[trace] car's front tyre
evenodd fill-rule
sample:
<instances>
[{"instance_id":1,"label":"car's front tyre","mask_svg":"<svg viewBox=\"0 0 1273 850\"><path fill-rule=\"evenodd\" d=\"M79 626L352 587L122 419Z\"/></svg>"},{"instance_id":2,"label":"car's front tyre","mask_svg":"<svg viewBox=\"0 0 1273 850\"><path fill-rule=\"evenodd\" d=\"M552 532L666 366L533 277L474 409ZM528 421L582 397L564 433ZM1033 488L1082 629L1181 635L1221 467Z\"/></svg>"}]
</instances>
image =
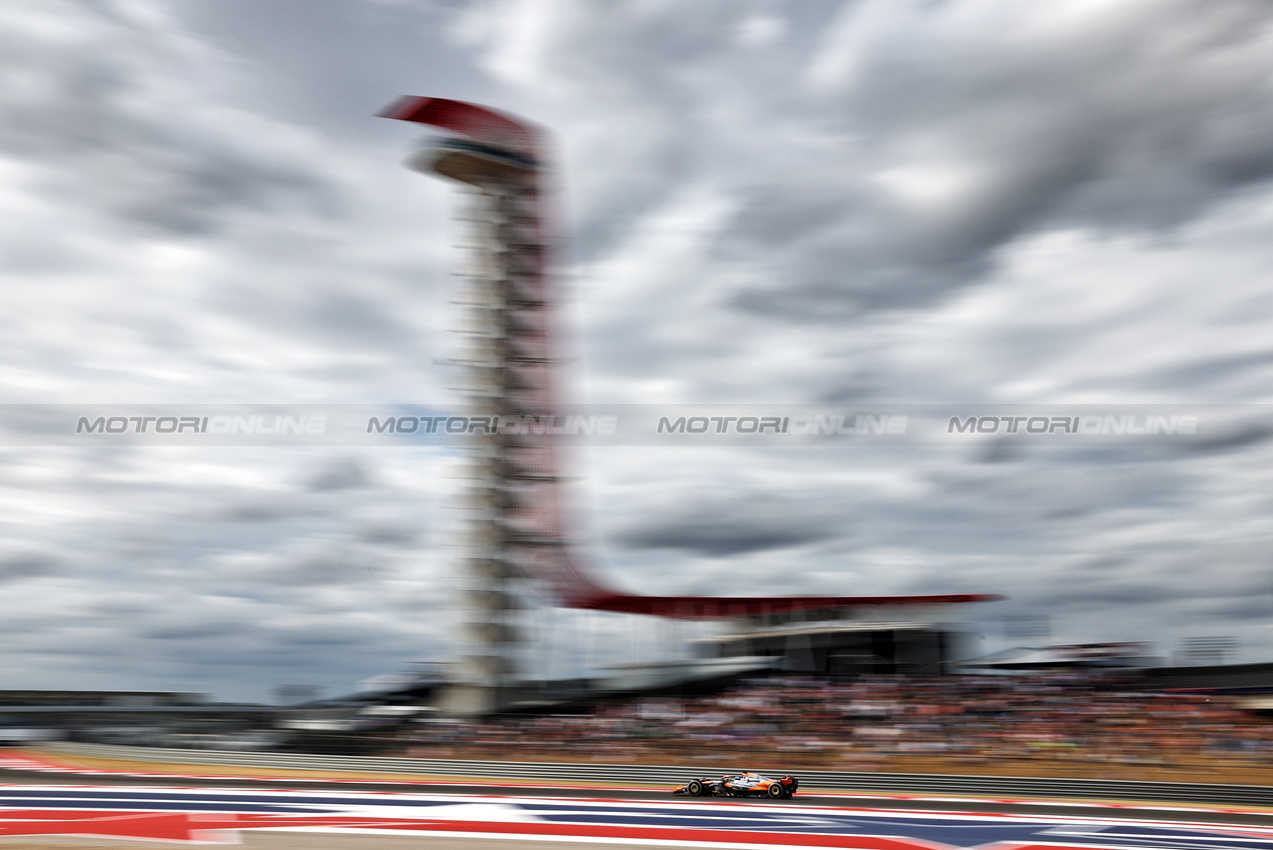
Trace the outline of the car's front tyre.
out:
<instances>
[{"instance_id":1,"label":"car's front tyre","mask_svg":"<svg viewBox=\"0 0 1273 850\"><path fill-rule=\"evenodd\" d=\"M697 780L694 780L687 784L685 790L688 795L697 797L703 795L704 788L701 782Z\"/></svg>"}]
</instances>

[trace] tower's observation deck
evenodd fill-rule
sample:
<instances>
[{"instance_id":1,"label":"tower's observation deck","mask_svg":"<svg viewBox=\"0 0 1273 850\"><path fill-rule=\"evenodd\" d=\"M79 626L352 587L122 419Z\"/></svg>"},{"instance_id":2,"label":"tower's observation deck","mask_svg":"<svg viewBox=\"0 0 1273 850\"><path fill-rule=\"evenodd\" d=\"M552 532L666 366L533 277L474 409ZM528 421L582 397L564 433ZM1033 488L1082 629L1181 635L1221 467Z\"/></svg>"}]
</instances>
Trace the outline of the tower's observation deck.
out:
<instances>
[{"instance_id":1,"label":"tower's observation deck","mask_svg":"<svg viewBox=\"0 0 1273 850\"><path fill-rule=\"evenodd\" d=\"M405 97L389 107L384 116L428 125L445 132L409 159L410 168L460 182L470 196L461 217L469 222L470 254L462 274L466 279L467 345L462 359L468 372L467 393L477 416L553 416L557 410L550 252L553 245L543 186L548 153L546 133L528 122L472 104L436 98ZM567 607L691 619L773 617L800 611L886 605L948 604L997 598L980 594L891 597L662 597L638 595L619 590L576 562L567 530L559 451L551 434L498 434L474 435L468 565L470 634L475 650L465 666L474 685L498 690L514 676L516 621L521 585L528 584L553 604Z\"/></svg>"}]
</instances>

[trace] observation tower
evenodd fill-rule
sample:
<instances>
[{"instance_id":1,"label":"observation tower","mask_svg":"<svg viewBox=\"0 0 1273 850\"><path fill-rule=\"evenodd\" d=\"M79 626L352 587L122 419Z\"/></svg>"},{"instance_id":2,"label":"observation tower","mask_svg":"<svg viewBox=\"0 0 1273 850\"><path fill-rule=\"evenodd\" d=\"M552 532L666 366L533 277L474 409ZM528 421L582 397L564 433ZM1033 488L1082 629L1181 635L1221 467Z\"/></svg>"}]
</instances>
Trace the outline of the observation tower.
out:
<instances>
[{"instance_id":1,"label":"observation tower","mask_svg":"<svg viewBox=\"0 0 1273 850\"><path fill-rule=\"evenodd\" d=\"M473 434L467 501L465 631L467 646L447 708L458 714L482 714L500 710L516 698L521 613L530 595L563 607L687 619L725 619L771 627L803 612L856 610L886 606L927 606L992 600L999 597L971 594L892 597L783 596L773 597L646 596L621 590L578 562L567 526L560 449L551 433L509 433ZM533 123L477 105L439 98L403 97L386 109L382 117L425 124L440 132L408 159L408 168L461 183L466 197L458 217L468 224L468 256L461 272L465 289L460 301L467 308L461 362L466 372L465 391L472 416L553 417L559 408L554 343L551 251L554 243L544 185L550 155L548 134Z\"/></svg>"}]
</instances>

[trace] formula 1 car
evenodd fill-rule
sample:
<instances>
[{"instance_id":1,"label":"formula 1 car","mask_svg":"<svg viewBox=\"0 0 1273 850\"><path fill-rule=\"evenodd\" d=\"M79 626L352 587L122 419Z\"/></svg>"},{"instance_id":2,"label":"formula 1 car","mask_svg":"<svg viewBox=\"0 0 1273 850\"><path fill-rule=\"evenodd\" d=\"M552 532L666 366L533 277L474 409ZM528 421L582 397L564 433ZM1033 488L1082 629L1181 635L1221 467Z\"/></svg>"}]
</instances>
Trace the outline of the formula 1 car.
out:
<instances>
[{"instance_id":1,"label":"formula 1 car","mask_svg":"<svg viewBox=\"0 0 1273 850\"><path fill-rule=\"evenodd\" d=\"M782 799L792 797L799 787L799 780L787 774L777 779L767 777L757 773L744 772L740 774L724 775L718 779L706 778L695 779L676 787L672 793L694 796L766 796L772 799Z\"/></svg>"}]
</instances>

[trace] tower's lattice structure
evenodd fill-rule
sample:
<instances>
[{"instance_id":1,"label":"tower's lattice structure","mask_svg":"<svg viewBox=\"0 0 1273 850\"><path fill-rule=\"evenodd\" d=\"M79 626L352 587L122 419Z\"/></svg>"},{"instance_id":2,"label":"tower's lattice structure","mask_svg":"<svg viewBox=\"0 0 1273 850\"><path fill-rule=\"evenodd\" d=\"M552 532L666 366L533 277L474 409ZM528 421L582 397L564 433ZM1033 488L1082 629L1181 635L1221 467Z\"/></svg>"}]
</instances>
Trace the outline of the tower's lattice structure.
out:
<instances>
[{"instance_id":1,"label":"tower's lattice structure","mask_svg":"<svg viewBox=\"0 0 1273 850\"><path fill-rule=\"evenodd\" d=\"M548 265L551 242L545 210L542 136L533 127L476 107L444 100L412 98L397 105L401 115L458 134L433 140L408 161L413 169L459 182L465 190L459 216L464 225L467 255L461 268L464 345L458 358L464 370L463 390L470 404L470 417L488 417L493 427L473 429L466 500L464 642L451 708L462 714L497 710L513 693L522 672L518 670L525 601L536 577L552 573L551 565L564 559L567 540L562 524L562 490L553 438L544 427L498 428L494 424L514 421L546 423L556 414Z\"/></svg>"}]
</instances>

